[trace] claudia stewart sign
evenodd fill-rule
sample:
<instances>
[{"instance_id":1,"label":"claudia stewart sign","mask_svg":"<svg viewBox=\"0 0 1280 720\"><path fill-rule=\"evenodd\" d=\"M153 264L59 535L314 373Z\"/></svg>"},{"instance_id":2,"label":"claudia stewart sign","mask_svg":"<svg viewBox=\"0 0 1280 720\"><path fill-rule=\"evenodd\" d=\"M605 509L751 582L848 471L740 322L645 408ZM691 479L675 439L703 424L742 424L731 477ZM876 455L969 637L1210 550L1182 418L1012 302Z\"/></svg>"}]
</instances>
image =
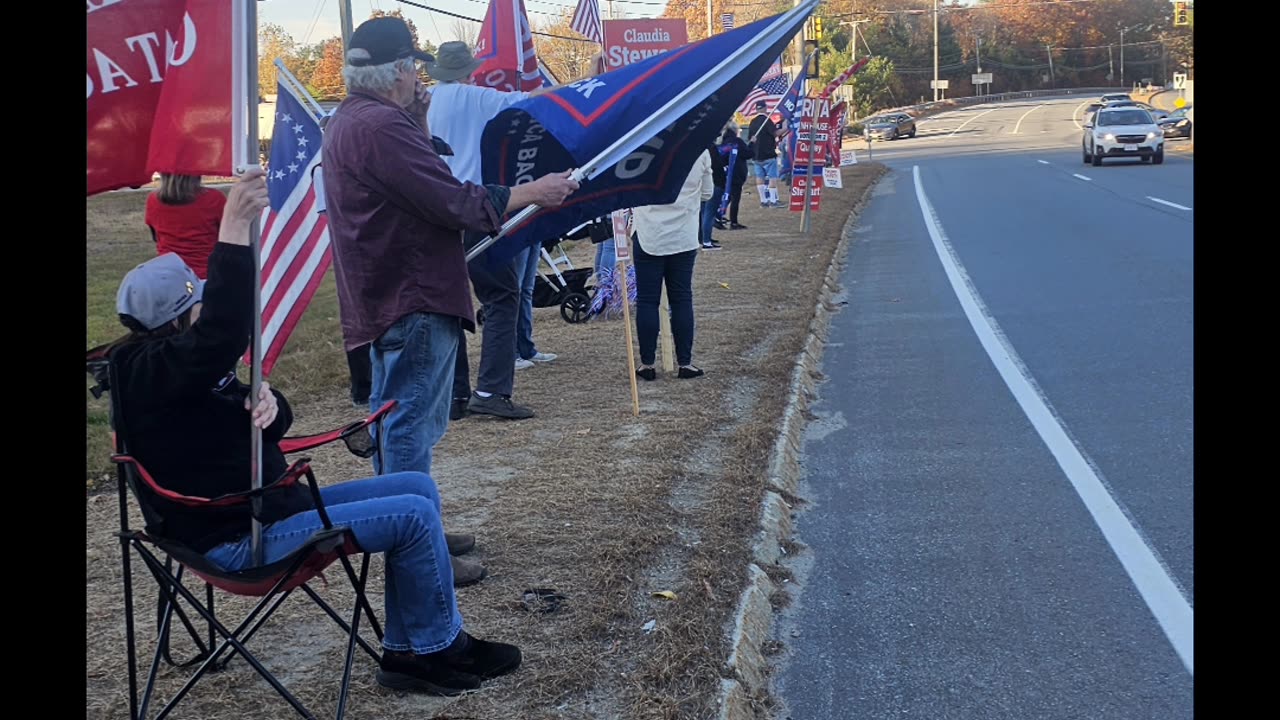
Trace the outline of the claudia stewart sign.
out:
<instances>
[{"instance_id":1,"label":"claudia stewart sign","mask_svg":"<svg viewBox=\"0 0 1280 720\"><path fill-rule=\"evenodd\" d=\"M86 50L87 194L149 182L152 171L192 175L229 175L232 163L232 50L233 2L226 0L87 0Z\"/></svg>"},{"instance_id":2,"label":"claudia stewart sign","mask_svg":"<svg viewBox=\"0 0 1280 720\"><path fill-rule=\"evenodd\" d=\"M682 18L674 19L624 19L604 20L604 58L608 71L635 63L687 44L688 40L686 21Z\"/></svg>"}]
</instances>

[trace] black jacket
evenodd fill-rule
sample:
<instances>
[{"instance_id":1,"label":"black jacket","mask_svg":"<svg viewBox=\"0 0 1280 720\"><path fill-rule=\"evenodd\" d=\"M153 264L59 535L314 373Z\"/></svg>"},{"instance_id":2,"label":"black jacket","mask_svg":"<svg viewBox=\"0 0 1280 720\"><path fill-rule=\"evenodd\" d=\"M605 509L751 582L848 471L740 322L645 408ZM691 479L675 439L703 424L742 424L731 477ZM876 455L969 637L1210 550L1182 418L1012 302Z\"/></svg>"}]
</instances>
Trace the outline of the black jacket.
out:
<instances>
[{"instance_id":1,"label":"black jacket","mask_svg":"<svg viewBox=\"0 0 1280 720\"><path fill-rule=\"evenodd\" d=\"M251 423L244 403L251 389L236 378L234 370L248 347L253 318L253 254L249 247L218 243L211 255L200 317L188 331L159 339L122 345L110 353L117 380L111 389L123 415L126 448L151 474L160 486L178 493L209 498L251 489ZM251 519L247 504L235 508L195 509L145 492L145 500L162 517L159 528L148 522L148 531L182 543L201 553L251 533ZM270 484L288 468L278 443L292 424L291 409L284 397L275 391L279 409L274 423L263 431L263 484ZM314 508L308 489L300 484L266 493L260 520L265 524Z\"/></svg>"}]
</instances>

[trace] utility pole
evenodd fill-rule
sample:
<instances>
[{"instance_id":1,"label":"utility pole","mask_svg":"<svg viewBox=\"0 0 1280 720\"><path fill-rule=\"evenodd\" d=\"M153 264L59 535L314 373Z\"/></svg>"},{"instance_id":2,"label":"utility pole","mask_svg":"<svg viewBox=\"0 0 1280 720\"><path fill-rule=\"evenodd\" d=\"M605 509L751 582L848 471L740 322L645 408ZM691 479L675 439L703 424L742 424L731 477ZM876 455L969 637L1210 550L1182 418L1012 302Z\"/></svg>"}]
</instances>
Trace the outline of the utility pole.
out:
<instances>
[{"instance_id":1,"label":"utility pole","mask_svg":"<svg viewBox=\"0 0 1280 720\"><path fill-rule=\"evenodd\" d=\"M933 18L934 24L934 51L933 55L934 63L934 80L933 84L934 88L934 102L938 101L939 97L939 90L938 86L939 76L939 48L938 25L938 0L934 0Z\"/></svg>"},{"instance_id":2,"label":"utility pole","mask_svg":"<svg viewBox=\"0 0 1280 720\"><path fill-rule=\"evenodd\" d=\"M981 75L982 71L980 53L981 38L975 38L975 49L977 64L977 73ZM976 89L979 96L982 94L982 86L978 85Z\"/></svg>"},{"instance_id":3,"label":"utility pole","mask_svg":"<svg viewBox=\"0 0 1280 720\"><path fill-rule=\"evenodd\" d=\"M1056 88L1056 80L1054 74L1052 51L1051 45L1046 45L1046 48L1048 55L1050 76L1051 88Z\"/></svg>"},{"instance_id":4,"label":"utility pole","mask_svg":"<svg viewBox=\"0 0 1280 720\"><path fill-rule=\"evenodd\" d=\"M339 0L340 19L344 57L348 50L351 36L353 32L353 26L351 0Z\"/></svg>"},{"instance_id":5,"label":"utility pole","mask_svg":"<svg viewBox=\"0 0 1280 720\"><path fill-rule=\"evenodd\" d=\"M1122 29L1121 32L1120 55L1120 82L1122 87L1127 87L1125 84L1125 76L1124 72L1125 68L1125 47L1124 36L1127 29Z\"/></svg>"},{"instance_id":6,"label":"utility pole","mask_svg":"<svg viewBox=\"0 0 1280 720\"><path fill-rule=\"evenodd\" d=\"M707 36L708 38L712 36L713 32L713 15L712 0L707 0L706 5Z\"/></svg>"},{"instance_id":7,"label":"utility pole","mask_svg":"<svg viewBox=\"0 0 1280 720\"><path fill-rule=\"evenodd\" d=\"M1108 44L1109 71L1108 76L1108 81L1114 81L1115 75L1115 70L1113 56L1112 54L1113 46Z\"/></svg>"}]
</instances>

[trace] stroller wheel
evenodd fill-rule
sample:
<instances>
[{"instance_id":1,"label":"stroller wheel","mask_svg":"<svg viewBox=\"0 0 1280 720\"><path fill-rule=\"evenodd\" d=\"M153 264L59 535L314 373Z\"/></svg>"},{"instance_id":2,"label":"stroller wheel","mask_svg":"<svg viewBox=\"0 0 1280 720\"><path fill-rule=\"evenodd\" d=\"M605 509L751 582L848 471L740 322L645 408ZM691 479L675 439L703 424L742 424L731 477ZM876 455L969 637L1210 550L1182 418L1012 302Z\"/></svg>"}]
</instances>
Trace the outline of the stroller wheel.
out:
<instances>
[{"instance_id":1,"label":"stroller wheel","mask_svg":"<svg viewBox=\"0 0 1280 720\"><path fill-rule=\"evenodd\" d=\"M584 293L575 292L568 294L561 304L561 314L563 319L570 324L575 324L584 322L588 319L591 302L589 297Z\"/></svg>"}]
</instances>

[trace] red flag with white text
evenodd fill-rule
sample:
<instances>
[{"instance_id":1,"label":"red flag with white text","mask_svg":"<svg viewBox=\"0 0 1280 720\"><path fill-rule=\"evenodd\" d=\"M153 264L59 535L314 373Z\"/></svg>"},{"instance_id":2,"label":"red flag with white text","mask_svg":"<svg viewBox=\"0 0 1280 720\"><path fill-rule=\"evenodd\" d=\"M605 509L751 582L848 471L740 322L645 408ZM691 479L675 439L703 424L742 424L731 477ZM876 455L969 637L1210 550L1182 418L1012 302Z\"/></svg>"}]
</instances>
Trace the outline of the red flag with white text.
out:
<instances>
[{"instance_id":1,"label":"red flag with white text","mask_svg":"<svg viewBox=\"0 0 1280 720\"><path fill-rule=\"evenodd\" d=\"M476 44L475 56L484 62L473 74L475 84L507 92L516 91L529 92L543 85L532 37L532 31L523 0L490 0Z\"/></svg>"},{"instance_id":2,"label":"red flag with white text","mask_svg":"<svg viewBox=\"0 0 1280 720\"><path fill-rule=\"evenodd\" d=\"M153 172L195 175L231 175L233 159L233 11L238 3L225 0L87 0L87 195L150 182Z\"/></svg>"}]
</instances>

